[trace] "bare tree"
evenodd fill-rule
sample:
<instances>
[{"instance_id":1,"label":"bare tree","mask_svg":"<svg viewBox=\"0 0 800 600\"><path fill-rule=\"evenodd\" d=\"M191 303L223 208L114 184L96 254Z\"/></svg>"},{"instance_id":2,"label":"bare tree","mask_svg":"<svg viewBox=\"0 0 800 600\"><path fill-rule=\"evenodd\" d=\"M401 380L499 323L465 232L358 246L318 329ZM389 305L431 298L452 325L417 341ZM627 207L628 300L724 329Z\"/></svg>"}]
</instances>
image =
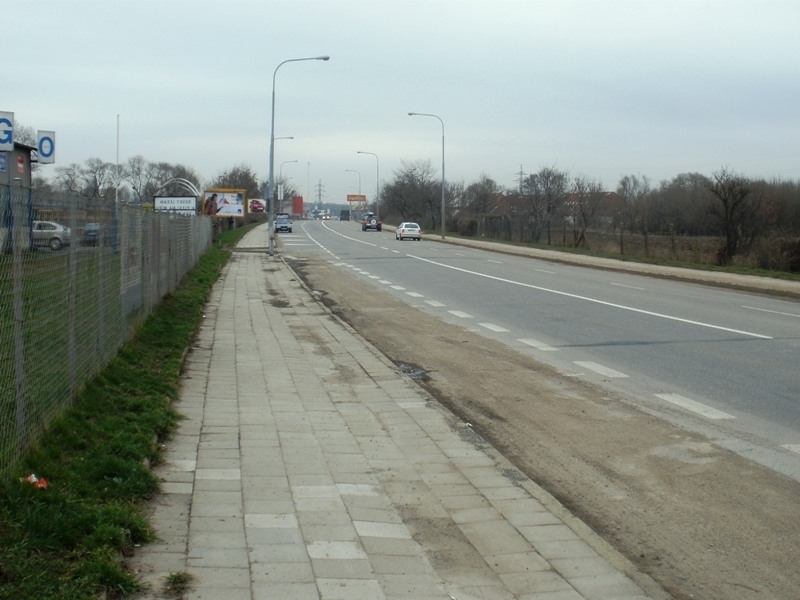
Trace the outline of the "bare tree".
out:
<instances>
[{"instance_id":1,"label":"bare tree","mask_svg":"<svg viewBox=\"0 0 800 600\"><path fill-rule=\"evenodd\" d=\"M90 199L113 199L115 190L118 183L117 170L114 164L105 162L98 158L92 158L87 160L83 166L74 163L66 167L57 167L56 172L56 178L59 188L70 193Z\"/></svg>"},{"instance_id":2,"label":"bare tree","mask_svg":"<svg viewBox=\"0 0 800 600\"><path fill-rule=\"evenodd\" d=\"M637 206L644 202L649 192L649 183L646 177L631 175L626 175L620 181L617 188L617 193L619 201L617 212L617 222L619 227L620 241L620 254L625 254L625 247L624 238L627 227L633 227Z\"/></svg>"},{"instance_id":3,"label":"bare tree","mask_svg":"<svg viewBox=\"0 0 800 600\"><path fill-rule=\"evenodd\" d=\"M580 175L573 178L568 199L568 207L571 213L568 217L571 222L573 235L573 243L575 247L586 246L586 230L593 225L596 214L606 194L603 189L602 183L598 181L592 181L586 176Z\"/></svg>"},{"instance_id":4,"label":"bare tree","mask_svg":"<svg viewBox=\"0 0 800 600\"><path fill-rule=\"evenodd\" d=\"M212 183L212 187L224 187L238 189L244 189L250 198L255 198L261 196L259 183L256 175L252 168L244 164L240 164L222 173L215 178ZM274 199L277 199L277 184L274 191L276 195ZM279 182L284 184L286 180Z\"/></svg>"},{"instance_id":5,"label":"bare tree","mask_svg":"<svg viewBox=\"0 0 800 600\"><path fill-rule=\"evenodd\" d=\"M543 193L538 176L534 173L524 178L520 183L521 194L526 201L526 207L525 214L527 218L527 224L530 241L537 243L540 241L545 222L546 212L546 206Z\"/></svg>"},{"instance_id":6,"label":"bare tree","mask_svg":"<svg viewBox=\"0 0 800 600\"><path fill-rule=\"evenodd\" d=\"M128 159L122 170L122 180L129 184L134 196L134 201L141 204L147 201L149 188L153 188L157 185L155 181L151 180L152 174L150 170L150 164L142 155L137 155Z\"/></svg>"},{"instance_id":7,"label":"bare tree","mask_svg":"<svg viewBox=\"0 0 800 600\"><path fill-rule=\"evenodd\" d=\"M401 220L422 222L429 230L437 227L441 196L440 182L434 180L434 171L430 160L410 163L405 161L401 161L401 169L394 172L394 180L384 186L382 192L383 216L394 214L399 216Z\"/></svg>"},{"instance_id":8,"label":"bare tree","mask_svg":"<svg viewBox=\"0 0 800 600\"><path fill-rule=\"evenodd\" d=\"M485 174L481 174L478 181L468 185L464 191L464 209L469 210L476 214L485 215L493 205L493 201L496 195L498 187L495 181Z\"/></svg>"},{"instance_id":9,"label":"bare tree","mask_svg":"<svg viewBox=\"0 0 800 600\"><path fill-rule=\"evenodd\" d=\"M710 182L706 176L698 173L683 173L668 181L662 181L657 192L653 196L654 203L653 212L653 225L659 233L672 236L674 245L674 236L679 235L709 235L712 231L710 225L707 204L708 187Z\"/></svg>"},{"instance_id":10,"label":"bare tree","mask_svg":"<svg viewBox=\"0 0 800 600\"><path fill-rule=\"evenodd\" d=\"M497 183L485 174L481 174L479 180L466 186L460 184L457 189L448 190L454 195L460 198L458 217L458 229L463 232L465 231L474 234L478 231L479 224L482 224L481 232L486 235L487 227L487 220L490 216L490 212L496 207Z\"/></svg>"},{"instance_id":11,"label":"bare tree","mask_svg":"<svg viewBox=\"0 0 800 600\"><path fill-rule=\"evenodd\" d=\"M755 235L755 218L760 202L752 193L753 189L750 180L724 167L719 171L713 173L709 188L714 200L711 205L711 212L719 220L723 230L725 241L718 258L720 264L728 264L736 254L743 241L751 241Z\"/></svg>"},{"instance_id":12,"label":"bare tree","mask_svg":"<svg viewBox=\"0 0 800 600\"><path fill-rule=\"evenodd\" d=\"M547 244L551 245L551 224L554 219L561 215L561 211L566 195L568 180L568 173L560 171L554 167L544 167L536 174L544 201L546 212Z\"/></svg>"}]
</instances>

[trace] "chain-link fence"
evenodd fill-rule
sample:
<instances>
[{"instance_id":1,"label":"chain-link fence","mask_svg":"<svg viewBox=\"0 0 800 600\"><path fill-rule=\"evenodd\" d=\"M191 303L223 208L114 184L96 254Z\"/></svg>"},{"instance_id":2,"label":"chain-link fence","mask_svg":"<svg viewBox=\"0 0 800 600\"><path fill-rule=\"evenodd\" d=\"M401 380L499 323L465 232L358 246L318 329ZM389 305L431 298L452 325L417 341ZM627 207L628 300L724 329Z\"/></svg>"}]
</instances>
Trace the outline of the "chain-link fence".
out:
<instances>
[{"instance_id":1,"label":"chain-link fence","mask_svg":"<svg viewBox=\"0 0 800 600\"><path fill-rule=\"evenodd\" d=\"M158 302L176 286L213 242L213 226L209 217L146 212L139 206L128 206L77 197L40 197L24 187L0 185L0 366L0 472L19 458L53 418L70 405L76 391L103 367Z\"/></svg>"}]
</instances>

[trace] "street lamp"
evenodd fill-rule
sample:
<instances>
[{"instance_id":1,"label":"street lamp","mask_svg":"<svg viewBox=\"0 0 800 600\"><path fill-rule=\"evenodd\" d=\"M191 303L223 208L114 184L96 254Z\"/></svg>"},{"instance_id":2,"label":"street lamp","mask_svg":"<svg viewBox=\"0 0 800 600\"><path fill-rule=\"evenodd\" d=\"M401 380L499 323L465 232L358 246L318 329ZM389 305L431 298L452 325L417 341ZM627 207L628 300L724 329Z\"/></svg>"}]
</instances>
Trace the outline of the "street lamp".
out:
<instances>
[{"instance_id":1,"label":"street lamp","mask_svg":"<svg viewBox=\"0 0 800 600\"><path fill-rule=\"evenodd\" d=\"M284 161L280 164L279 171L279 181L281 185L285 184L282 174L282 169L283 165L291 163L297 163L299 160L290 160L288 161ZM283 212L282 208L283 199L279 193L279 212Z\"/></svg>"},{"instance_id":2,"label":"street lamp","mask_svg":"<svg viewBox=\"0 0 800 600\"><path fill-rule=\"evenodd\" d=\"M280 164L279 171L279 179L282 179L282 169L283 165L291 163L295 163L300 162L297 160L287 160L289 161L284 161Z\"/></svg>"},{"instance_id":3,"label":"street lamp","mask_svg":"<svg viewBox=\"0 0 800 600\"><path fill-rule=\"evenodd\" d=\"M361 194L361 176L359 171L351 169L347 169L344 171L348 172L352 172L357 174L359 183L358 187L359 195Z\"/></svg>"},{"instance_id":4,"label":"street lamp","mask_svg":"<svg viewBox=\"0 0 800 600\"><path fill-rule=\"evenodd\" d=\"M357 174L358 176L359 183L358 188L358 192L360 196L361 194L361 176L359 171L350 169L346 169L345 171L348 172L352 172Z\"/></svg>"},{"instance_id":5,"label":"street lamp","mask_svg":"<svg viewBox=\"0 0 800 600\"><path fill-rule=\"evenodd\" d=\"M408 112L408 116L424 116L436 118L440 121L442 129L442 169L441 192L441 235L442 239L445 239L445 132L443 120L438 115L426 113Z\"/></svg>"},{"instance_id":6,"label":"street lamp","mask_svg":"<svg viewBox=\"0 0 800 600\"><path fill-rule=\"evenodd\" d=\"M288 59L278 64L273 73L272 84L271 109L270 148L269 149L269 172L265 199L268 204L268 250L271 256L274 252L272 230L274 209L273 205L274 183L274 163L275 121L275 86L277 73L281 66L289 62L294 62L316 60L328 61L330 57L326 55L325 56L309 57Z\"/></svg>"},{"instance_id":7,"label":"street lamp","mask_svg":"<svg viewBox=\"0 0 800 600\"><path fill-rule=\"evenodd\" d=\"M372 152L362 151L357 151L358 154L366 154L374 156L376 160L376 186L375 207L375 211L376 217L379 217L379 191L380 187L379 178L379 162L378 155Z\"/></svg>"}]
</instances>

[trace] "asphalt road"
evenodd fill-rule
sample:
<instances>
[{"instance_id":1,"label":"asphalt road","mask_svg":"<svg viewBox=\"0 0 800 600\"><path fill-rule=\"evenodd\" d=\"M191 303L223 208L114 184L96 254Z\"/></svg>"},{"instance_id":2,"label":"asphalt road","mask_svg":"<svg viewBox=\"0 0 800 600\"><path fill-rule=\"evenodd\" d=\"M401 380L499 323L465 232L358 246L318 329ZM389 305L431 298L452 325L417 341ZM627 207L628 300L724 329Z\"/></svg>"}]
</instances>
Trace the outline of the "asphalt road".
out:
<instances>
[{"instance_id":1,"label":"asphalt road","mask_svg":"<svg viewBox=\"0 0 800 600\"><path fill-rule=\"evenodd\" d=\"M613 270L593 268L442 243L435 240L397 242L392 231L362 232L358 223L330 221L296 222L293 234L280 234L283 254L299 257L324 255L334 267L358 276L415 307L499 341L558 369L561 373L594 383L648 412L710 437L718 444L800 482L800 302L792 299Z\"/></svg>"}]
</instances>

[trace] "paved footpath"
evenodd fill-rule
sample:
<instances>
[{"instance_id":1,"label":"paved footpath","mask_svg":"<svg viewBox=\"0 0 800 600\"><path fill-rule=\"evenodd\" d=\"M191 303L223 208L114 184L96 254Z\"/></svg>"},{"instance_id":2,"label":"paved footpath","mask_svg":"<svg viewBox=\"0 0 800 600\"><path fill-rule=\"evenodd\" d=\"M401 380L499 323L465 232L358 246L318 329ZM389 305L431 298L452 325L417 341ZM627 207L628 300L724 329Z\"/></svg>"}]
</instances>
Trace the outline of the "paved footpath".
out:
<instances>
[{"instance_id":1,"label":"paved footpath","mask_svg":"<svg viewBox=\"0 0 800 600\"><path fill-rule=\"evenodd\" d=\"M401 599L488 600L624 600L669 597L487 444L324 307L295 277L279 256L268 256L263 248L264 232L262 227L243 238L213 290L199 335L187 358L177 410L185 416L175 437L166 446L164 463L155 469L164 484L151 509L158 540L139 549L129 563L150 590L141 598L161 598L169 574L191 574L185 600L397 600Z\"/></svg>"}]
</instances>

